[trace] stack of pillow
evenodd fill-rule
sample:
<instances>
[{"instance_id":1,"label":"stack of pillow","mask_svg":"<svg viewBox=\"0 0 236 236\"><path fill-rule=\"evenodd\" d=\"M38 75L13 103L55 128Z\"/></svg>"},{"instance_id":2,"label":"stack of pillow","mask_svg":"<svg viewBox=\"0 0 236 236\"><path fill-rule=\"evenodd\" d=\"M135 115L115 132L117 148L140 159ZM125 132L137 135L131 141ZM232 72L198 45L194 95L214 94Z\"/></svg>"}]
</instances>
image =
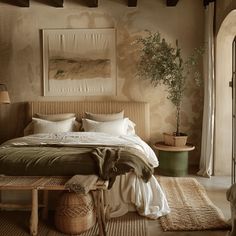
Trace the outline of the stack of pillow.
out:
<instances>
[{"instance_id":1,"label":"stack of pillow","mask_svg":"<svg viewBox=\"0 0 236 236\"><path fill-rule=\"evenodd\" d=\"M114 135L134 135L135 133L135 128L134 130L135 125L131 120L130 122L129 118L124 118L124 111L122 111L118 113L108 114L98 114L87 112L85 114L85 118L82 119L82 125L84 129L84 131L89 132L101 132L108 133Z\"/></svg>"},{"instance_id":2,"label":"stack of pillow","mask_svg":"<svg viewBox=\"0 0 236 236\"><path fill-rule=\"evenodd\" d=\"M74 113L68 113L58 114L48 115L36 113L32 119L32 123L31 121L24 130L24 135L26 136L27 135L39 133L49 133L66 132L79 131L80 127L80 123L76 121L76 114Z\"/></svg>"},{"instance_id":3,"label":"stack of pillow","mask_svg":"<svg viewBox=\"0 0 236 236\"><path fill-rule=\"evenodd\" d=\"M27 135L39 133L46 133L69 132L77 132L83 130L86 132L101 132L108 133L114 135L135 135L135 124L127 118L124 118L124 111L110 114L97 114L89 112L85 112L85 118L82 119L82 129L80 123L76 119L76 114L74 113L55 114L51 115L47 115L36 113L34 117L32 118L32 122L28 124L24 131L24 135Z\"/></svg>"}]
</instances>

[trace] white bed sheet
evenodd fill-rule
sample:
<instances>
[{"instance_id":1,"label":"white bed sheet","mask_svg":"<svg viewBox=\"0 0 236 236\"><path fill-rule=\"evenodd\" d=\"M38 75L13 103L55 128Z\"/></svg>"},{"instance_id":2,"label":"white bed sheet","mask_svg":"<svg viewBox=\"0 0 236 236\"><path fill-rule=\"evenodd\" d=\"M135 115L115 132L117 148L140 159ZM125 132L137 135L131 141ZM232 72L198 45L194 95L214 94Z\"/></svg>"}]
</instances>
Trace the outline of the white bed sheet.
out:
<instances>
[{"instance_id":1,"label":"white bed sheet","mask_svg":"<svg viewBox=\"0 0 236 236\"><path fill-rule=\"evenodd\" d=\"M107 201L110 207L111 212L110 215L112 217L117 217L121 216L125 214L129 211L137 210L139 214L147 217L152 219L156 219L161 216L168 214L170 211L165 195L158 182L153 175L147 184L141 179L132 173L128 173L117 177L115 182L112 187L107 194L108 198Z\"/></svg>"},{"instance_id":2,"label":"white bed sheet","mask_svg":"<svg viewBox=\"0 0 236 236\"><path fill-rule=\"evenodd\" d=\"M123 215L128 212L130 206L134 206L137 211L141 215L154 219L169 213L170 211L165 195L156 178L153 175L147 184L133 173L128 173L117 177L112 189L108 191L107 200L111 208L111 217L117 217ZM105 133L91 132L69 132L65 133L58 133L36 134L23 137L6 142L4 145L11 144L17 145L38 144L58 144L77 146L85 144L94 145L131 146L143 151L149 163L153 165L153 167L157 167L159 163L155 154L148 144L135 135L125 136L114 136Z\"/></svg>"}]
</instances>

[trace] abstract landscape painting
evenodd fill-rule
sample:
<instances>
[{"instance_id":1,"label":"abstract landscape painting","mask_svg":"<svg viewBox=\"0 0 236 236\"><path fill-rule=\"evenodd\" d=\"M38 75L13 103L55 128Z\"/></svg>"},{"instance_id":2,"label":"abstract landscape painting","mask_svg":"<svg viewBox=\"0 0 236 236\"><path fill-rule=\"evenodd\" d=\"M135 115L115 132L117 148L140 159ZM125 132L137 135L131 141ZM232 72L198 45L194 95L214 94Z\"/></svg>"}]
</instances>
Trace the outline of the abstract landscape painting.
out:
<instances>
[{"instance_id":1,"label":"abstract landscape painting","mask_svg":"<svg viewBox=\"0 0 236 236\"><path fill-rule=\"evenodd\" d=\"M115 33L114 29L75 29L71 30L43 30L43 38L44 90L44 96L81 96L104 95L115 95L116 91L116 64L115 41Z\"/></svg>"},{"instance_id":2,"label":"abstract landscape painting","mask_svg":"<svg viewBox=\"0 0 236 236\"><path fill-rule=\"evenodd\" d=\"M53 78L57 80L76 79L80 80L85 78L88 79L93 79L99 77L104 78L108 78L108 80L111 76L111 61L107 59L97 59L95 60L82 58L72 59L68 59L50 58L49 65L50 65L49 70L49 78Z\"/></svg>"}]
</instances>

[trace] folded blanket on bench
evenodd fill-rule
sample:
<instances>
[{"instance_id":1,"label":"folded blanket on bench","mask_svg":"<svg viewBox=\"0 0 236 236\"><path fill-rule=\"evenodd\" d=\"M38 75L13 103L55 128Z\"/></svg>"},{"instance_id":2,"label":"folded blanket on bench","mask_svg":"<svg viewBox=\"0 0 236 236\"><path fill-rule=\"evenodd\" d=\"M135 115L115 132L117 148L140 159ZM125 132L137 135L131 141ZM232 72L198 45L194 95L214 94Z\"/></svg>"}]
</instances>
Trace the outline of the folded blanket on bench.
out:
<instances>
[{"instance_id":1,"label":"folded blanket on bench","mask_svg":"<svg viewBox=\"0 0 236 236\"><path fill-rule=\"evenodd\" d=\"M98 176L96 175L75 175L65 183L65 188L71 191L73 191L77 193L78 194L87 194L92 188L97 181L98 180Z\"/></svg>"}]
</instances>

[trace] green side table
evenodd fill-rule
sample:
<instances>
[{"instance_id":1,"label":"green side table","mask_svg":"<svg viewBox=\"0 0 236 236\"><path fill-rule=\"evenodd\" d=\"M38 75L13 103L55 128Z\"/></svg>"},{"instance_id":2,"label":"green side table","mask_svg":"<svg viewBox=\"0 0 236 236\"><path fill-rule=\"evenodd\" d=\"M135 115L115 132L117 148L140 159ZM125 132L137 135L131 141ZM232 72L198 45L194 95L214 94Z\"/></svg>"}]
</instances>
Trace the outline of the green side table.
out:
<instances>
[{"instance_id":1,"label":"green side table","mask_svg":"<svg viewBox=\"0 0 236 236\"><path fill-rule=\"evenodd\" d=\"M181 147L169 146L164 144L164 142L159 142L153 145L154 150L157 150L159 155L158 156L159 161L158 174L169 176L184 176L188 174L188 152L194 150L195 146L188 144L185 146Z\"/></svg>"}]
</instances>

